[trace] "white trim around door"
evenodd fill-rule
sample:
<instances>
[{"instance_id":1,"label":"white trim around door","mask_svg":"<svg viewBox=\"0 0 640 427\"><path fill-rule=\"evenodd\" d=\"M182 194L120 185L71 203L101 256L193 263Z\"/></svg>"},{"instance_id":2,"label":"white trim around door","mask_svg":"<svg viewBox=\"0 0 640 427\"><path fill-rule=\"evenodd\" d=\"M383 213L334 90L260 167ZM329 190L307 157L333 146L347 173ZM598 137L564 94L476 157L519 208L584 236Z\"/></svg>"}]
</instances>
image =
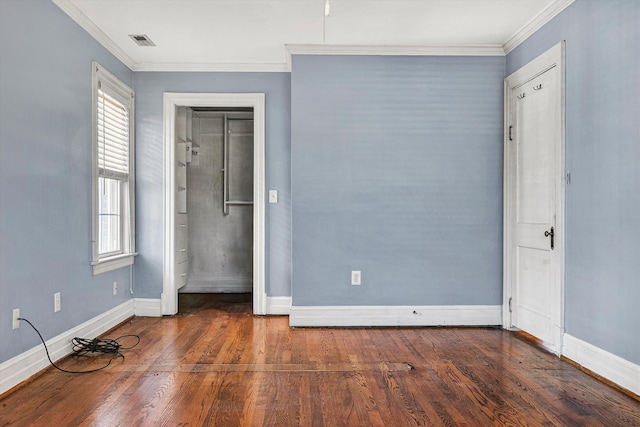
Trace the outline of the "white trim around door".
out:
<instances>
[{"instance_id":1,"label":"white trim around door","mask_svg":"<svg viewBox=\"0 0 640 427\"><path fill-rule=\"evenodd\" d=\"M178 291L175 280L174 256L175 236L175 149L175 128L176 110L177 106L194 107L252 107L254 114L254 180L253 229L253 312L258 315L267 314L267 301L265 283L265 93L165 93L163 98L164 110L163 116L164 130L164 243L162 310L162 315L174 315L178 309Z\"/></svg>"},{"instance_id":2,"label":"white trim around door","mask_svg":"<svg viewBox=\"0 0 640 427\"><path fill-rule=\"evenodd\" d=\"M528 83L549 71L557 72L560 84L558 89L552 97L559 107L559 126L557 138L558 143L553 147L555 163L554 169L555 191L555 217L552 221L555 225L555 249L552 257L553 263L550 274L552 283L550 305L551 337L549 341L545 340L544 345L551 351L560 356L563 346L564 324L564 314L565 226L565 78L565 42L560 42L506 78L504 86L504 202L503 299L503 327L507 329L516 329L512 309L517 304L512 298L517 297L515 290L516 283L514 277L516 256L514 252L516 221L514 213L516 208L517 160L514 156L517 151L516 130L512 125L517 125L514 112L513 90L522 88Z\"/></svg>"}]
</instances>

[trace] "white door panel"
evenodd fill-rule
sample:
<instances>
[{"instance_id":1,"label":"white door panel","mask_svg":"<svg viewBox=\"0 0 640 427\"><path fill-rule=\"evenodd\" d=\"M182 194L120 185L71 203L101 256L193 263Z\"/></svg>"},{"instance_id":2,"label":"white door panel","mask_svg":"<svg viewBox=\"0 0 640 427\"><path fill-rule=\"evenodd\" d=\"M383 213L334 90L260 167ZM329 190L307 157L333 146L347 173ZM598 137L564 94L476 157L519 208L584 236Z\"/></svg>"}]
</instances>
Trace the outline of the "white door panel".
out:
<instances>
[{"instance_id":1,"label":"white door panel","mask_svg":"<svg viewBox=\"0 0 640 427\"><path fill-rule=\"evenodd\" d=\"M507 271L505 288L510 300L510 326L523 330L540 339L554 351L559 352L559 330L562 326L562 299L561 252L557 250L560 236L559 209L562 209L562 145L563 141L562 96L562 63L543 64L542 69L539 61L535 61L507 78L509 112L508 116L511 140L507 141L507 162L506 177L507 181L506 249ZM561 52L561 45L554 48ZM554 236L548 234L553 230Z\"/></svg>"},{"instance_id":2,"label":"white door panel","mask_svg":"<svg viewBox=\"0 0 640 427\"><path fill-rule=\"evenodd\" d=\"M512 101L516 110L514 125L516 166L515 231L515 277L513 325L535 336L545 342L552 342L550 291L552 287L550 238L545 236L544 232L551 229L555 215L554 148L555 142L554 135L558 120L554 118L553 97L555 67L540 76L512 90Z\"/></svg>"},{"instance_id":3,"label":"white door panel","mask_svg":"<svg viewBox=\"0 0 640 427\"><path fill-rule=\"evenodd\" d=\"M517 274L515 295L517 295L514 322L516 326L541 339L546 342L551 341L551 324L552 320L550 309L552 301L550 267L551 262L548 250L535 249L524 247L517 247L516 261L517 265L516 270Z\"/></svg>"}]
</instances>

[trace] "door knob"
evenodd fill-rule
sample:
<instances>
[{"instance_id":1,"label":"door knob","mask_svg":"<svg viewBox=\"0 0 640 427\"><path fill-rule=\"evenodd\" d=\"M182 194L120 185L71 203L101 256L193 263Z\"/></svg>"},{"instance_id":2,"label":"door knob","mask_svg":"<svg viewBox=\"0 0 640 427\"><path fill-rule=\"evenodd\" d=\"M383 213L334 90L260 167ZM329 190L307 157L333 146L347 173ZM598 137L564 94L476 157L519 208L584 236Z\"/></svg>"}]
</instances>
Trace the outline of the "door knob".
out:
<instances>
[{"instance_id":1,"label":"door knob","mask_svg":"<svg viewBox=\"0 0 640 427\"><path fill-rule=\"evenodd\" d=\"M555 235L554 231L554 227L551 227L550 231L545 231L544 235L546 236L544 237L551 237L551 250L555 249L554 248L554 235Z\"/></svg>"}]
</instances>

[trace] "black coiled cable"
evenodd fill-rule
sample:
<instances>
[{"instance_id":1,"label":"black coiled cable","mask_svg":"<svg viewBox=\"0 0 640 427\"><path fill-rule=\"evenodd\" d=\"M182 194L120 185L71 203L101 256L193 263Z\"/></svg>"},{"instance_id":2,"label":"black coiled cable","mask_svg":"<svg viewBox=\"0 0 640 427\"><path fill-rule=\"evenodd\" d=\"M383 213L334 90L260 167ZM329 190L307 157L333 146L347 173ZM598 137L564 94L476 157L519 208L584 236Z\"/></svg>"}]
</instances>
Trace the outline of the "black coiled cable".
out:
<instances>
[{"instance_id":1,"label":"black coiled cable","mask_svg":"<svg viewBox=\"0 0 640 427\"><path fill-rule=\"evenodd\" d=\"M72 340L74 355L79 357L83 356L87 356L91 354L111 354L113 355L106 365L95 369L83 371L71 371L61 368L54 363L51 358L46 344L41 334L35 326L28 320L24 318L18 318L18 320L23 320L29 324L38 335L44 346L47 357L52 366L63 372L76 374L85 373L89 373L99 371L108 367L113 360L120 357L124 360L124 355L119 351L134 348L140 341L140 336L131 334L121 336L115 339L98 339L100 338L89 339L74 337ZM119 344L118 340L129 337L134 337L138 340L132 345L127 347L123 347Z\"/></svg>"}]
</instances>

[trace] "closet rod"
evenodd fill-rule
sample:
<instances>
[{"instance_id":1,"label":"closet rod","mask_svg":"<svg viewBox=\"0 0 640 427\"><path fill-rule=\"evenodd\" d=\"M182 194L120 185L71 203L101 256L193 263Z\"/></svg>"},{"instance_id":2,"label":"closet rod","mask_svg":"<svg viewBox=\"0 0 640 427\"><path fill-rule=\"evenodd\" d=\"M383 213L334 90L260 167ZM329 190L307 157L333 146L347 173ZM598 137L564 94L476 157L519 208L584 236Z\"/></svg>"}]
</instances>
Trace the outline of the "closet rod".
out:
<instances>
[{"instance_id":1,"label":"closet rod","mask_svg":"<svg viewBox=\"0 0 640 427\"><path fill-rule=\"evenodd\" d=\"M224 111L226 112L218 112L204 113L197 116L198 118L203 119L222 119L225 114L229 116L230 119L253 119L253 113Z\"/></svg>"},{"instance_id":2,"label":"closet rod","mask_svg":"<svg viewBox=\"0 0 640 427\"><path fill-rule=\"evenodd\" d=\"M210 110L206 110L204 111L193 111L197 114L212 114L210 115L217 114L253 114L253 111L244 111L224 110L214 110L208 111Z\"/></svg>"},{"instance_id":3,"label":"closet rod","mask_svg":"<svg viewBox=\"0 0 640 427\"><path fill-rule=\"evenodd\" d=\"M254 201L241 201L237 200L231 201L229 199L229 143L230 134L229 121L253 121L253 118L230 118L226 112L223 116L223 170L222 168L223 176L223 215L229 215L229 205L252 205Z\"/></svg>"}]
</instances>

